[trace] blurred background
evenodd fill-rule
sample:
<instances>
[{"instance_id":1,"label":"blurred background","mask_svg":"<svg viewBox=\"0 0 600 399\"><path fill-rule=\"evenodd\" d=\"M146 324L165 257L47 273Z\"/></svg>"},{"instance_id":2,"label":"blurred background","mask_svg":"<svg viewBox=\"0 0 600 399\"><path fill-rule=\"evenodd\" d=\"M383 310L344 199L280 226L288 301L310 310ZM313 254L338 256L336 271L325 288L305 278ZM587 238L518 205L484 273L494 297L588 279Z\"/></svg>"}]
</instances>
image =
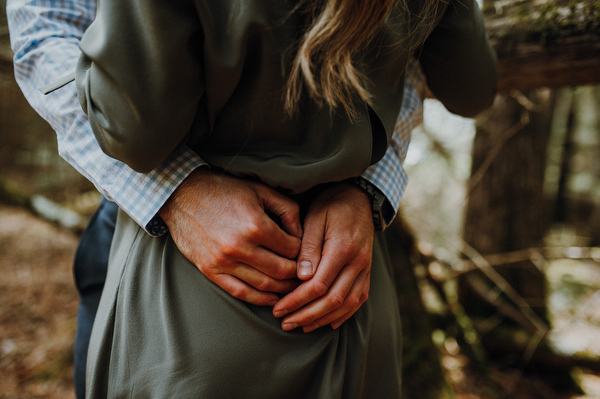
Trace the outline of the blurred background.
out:
<instances>
[{"instance_id":1,"label":"blurred background","mask_svg":"<svg viewBox=\"0 0 600 399\"><path fill-rule=\"evenodd\" d=\"M406 163L410 179L399 218L387 232L392 240L403 323L406 398L600 398L600 0L507 0L483 2L487 29L498 54L500 73L500 92L493 107L475 120L453 116L434 99L426 100L424 123L414 132ZM57 155L55 135L48 125L31 110L14 82L4 0L0 0L0 233L0 398L73 398L71 383L73 339L77 302L71 269L77 239L100 198L94 187Z\"/></svg>"}]
</instances>

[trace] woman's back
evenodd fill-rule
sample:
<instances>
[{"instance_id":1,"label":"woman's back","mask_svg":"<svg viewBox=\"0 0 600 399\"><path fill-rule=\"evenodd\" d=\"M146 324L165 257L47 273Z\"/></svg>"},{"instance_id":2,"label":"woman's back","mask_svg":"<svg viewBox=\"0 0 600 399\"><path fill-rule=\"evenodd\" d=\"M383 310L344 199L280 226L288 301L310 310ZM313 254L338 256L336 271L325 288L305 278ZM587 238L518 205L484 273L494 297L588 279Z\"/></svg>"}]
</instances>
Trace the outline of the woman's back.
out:
<instances>
[{"instance_id":1,"label":"woman's back","mask_svg":"<svg viewBox=\"0 0 600 399\"><path fill-rule=\"evenodd\" d=\"M398 5L391 8L389 16L371 33L372 39L360 47L353 61L370 96L368 102L353 96L351 105L355 113L351 119L341 104L334 109L314 101L306 83L291 118L284 105L295 54L303 36L307 17L290 2L247 0L141 2L137 5L147 11L143 19L127 14L138 1L127 2L103 2L106 12L99 11L98 18L86 33L81 44L87 75L79 74L84 107L88 101L96 106L86 108L100 142L109 154L144 171L156 167L183 140L213 167L240 176L258 178L269 185L293 192L302 192L319 183L344 179L356 175L382 157L387 147L402 103L403 77L409 58L441 17L447 5L433 1L427 17L414 16ZM472 44L474 37L461 35L453 40L444 40L442 34L443 50L450 53L456 48L468 57L460 65L469 64L472 59L484 59L484 68L494 60L485 40ZM466 9L457 19L460 30L478 24L475 2L467 5L451 4L450 11ZM464 93L452 93L456 98L481 98L494 91L486 87L469 90L463 85ZM443 75L441 82L458 78L455 71L445 72L444 64L427 75ZM479 108L486 101L471 101ZM495 82L489 81L486 86L495 87ZM424 59L430 56L424 47ZM415 0L408 7L422 3ZM341 164L354 166L339 169ZM90 76L96 84L89 85Z\"/></svg>"}]
</instances>

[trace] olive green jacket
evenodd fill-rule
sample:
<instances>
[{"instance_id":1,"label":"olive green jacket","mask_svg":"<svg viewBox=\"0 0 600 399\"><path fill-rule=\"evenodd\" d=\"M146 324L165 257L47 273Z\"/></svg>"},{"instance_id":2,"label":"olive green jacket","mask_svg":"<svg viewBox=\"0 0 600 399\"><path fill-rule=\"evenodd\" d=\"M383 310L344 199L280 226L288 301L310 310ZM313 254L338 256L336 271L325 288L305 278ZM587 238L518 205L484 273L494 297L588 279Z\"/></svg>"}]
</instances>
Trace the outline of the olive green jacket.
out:
<instances>
[{"instance_id":1,"label":"olive green jacket","mask_svg":"<svg viewBox=\"0 0 600 399\"><path fill-rule=\"evenodd\" d=\"M320 108L308 100L302 101L295 118L289 118L283 110L283 90L294 44L301 34L302 21L292 12L292 1L272 0L99 0L96 19L86 32L80 44L82 52L76 75L79 97L101 147L107 154L124 162L137 171L148 172L159 165L183 142L214 168L240 176L258 179L272 186L295 192L302 192L318 184L358 176L385 154L402 103L404 70L411 55L419 57L431 89L450 111L466 116L475 115L490 105L495 94L497 78L495 57L485 34L482 17L474 0L456 0L422 23L396 8L361 60L360 68L368 79L367 87L373 97L372 108L357 101L358 116L351 121L343 111ZM416 34L408 35L409 26L420 27ZM408 6L418 6L415 0Z\"/></svg>"}]
</instances>

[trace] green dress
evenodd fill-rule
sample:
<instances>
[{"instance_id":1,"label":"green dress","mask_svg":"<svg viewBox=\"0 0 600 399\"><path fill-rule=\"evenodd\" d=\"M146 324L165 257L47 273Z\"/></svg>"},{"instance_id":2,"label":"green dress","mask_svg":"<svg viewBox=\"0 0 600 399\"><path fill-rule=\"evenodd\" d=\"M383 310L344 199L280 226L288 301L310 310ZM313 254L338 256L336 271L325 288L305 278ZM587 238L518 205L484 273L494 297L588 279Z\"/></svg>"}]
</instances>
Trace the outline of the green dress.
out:
<instances>
[{"instance_id":1,"label":"green dress","mask_svg":"<svg viewBox=\"0 0 600 399\"><path fill-rule=\"evenodd\" d=\"M284 332L272 314L272 308L254 306L235 299L209 280L181 255L170 237L152 238L122 212L119 217L110 266L89 349L87 397L94 398L346 398L396 398L400 397L401 363L399 312L391 273L384 242L378 238L375 242L370 297L353 317L336 330L324 327L307 334L300 331Z\"/></svg>"},{"instance_id":2,"label":"green dress","mask_svg":"<svg viewBox=\"0 0 600 399\"><path fill-rule=\"evenodd\" d=\"M101 0L96 18L81 42L82 55L77 72L78 94L101 146L109 154L143 173L159 165L183 142L215 168L239 177L261 181L289 195L304 193L314 187L360 175L384 155L402 104L404 70L412 53L406 29L413 21L397 7L360 63L374 98L371 106L357 103L358 116L350 121L342 111L320 109L306 100L292 120L284 113L281 97L290 50L301 32L302 19L291 13L293 3L279 0ZM379 232L375 237L369 298L353 317L336 330L325 326L307 334L300 331L283 332L270 307L258 307L236 300L206 278L179 251L168 234L158 238L151 237L125 214L120 212L111 253L107 279L92 334L88 356L87 397L96 398L399 398L401 387L401 355L399 314L386 243ZM433 77L439 69L454 79L431 80L435 94L446 99L445 103L463 114L476 111L490 102L495 90L494 58L486 38L481 17L474 2L467 0L440 9L428 22L428 27L409 39L420 45L435 25L434 40L419 47L424 70Z\"/></svg>"}]
</instances>

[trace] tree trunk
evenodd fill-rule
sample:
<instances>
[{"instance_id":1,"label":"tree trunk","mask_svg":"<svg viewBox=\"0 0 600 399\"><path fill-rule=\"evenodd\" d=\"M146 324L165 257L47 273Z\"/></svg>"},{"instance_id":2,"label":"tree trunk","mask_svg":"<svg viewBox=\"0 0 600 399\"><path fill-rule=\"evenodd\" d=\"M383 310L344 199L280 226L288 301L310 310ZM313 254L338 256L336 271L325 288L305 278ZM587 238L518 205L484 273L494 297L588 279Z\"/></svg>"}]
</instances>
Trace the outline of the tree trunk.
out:
<instances>
[{"instance_id":1,"label":"tree trunk","mask_svg":"<svg viewBox=\"0 0 600 399\"><path fill-rule=\"evenodd\" d=\"M467 244L483 256L517 250L539 245L547 226L544 204L543 189L547 141L549 137L549 115L553 97L550 91L536 91L518 98L504 95L498 96L493 107L487 115L478 120L478 126L473 148L473 160L469 199L464 227L464 238ZM541 271L530 261L518 265L502 266L497 268L501 275L527 303L542 320L546 320L545 291L545 280ZM471 278L468 272L460 285L461 302L469 315L475 319L485 319L497 313L497 309L484 301L466 282ZM492 287L498 283L483 279ZM505 298L510 302L515 298ZM476 276L482 273L473 271Z\"/></svg>"}]
</instances>

